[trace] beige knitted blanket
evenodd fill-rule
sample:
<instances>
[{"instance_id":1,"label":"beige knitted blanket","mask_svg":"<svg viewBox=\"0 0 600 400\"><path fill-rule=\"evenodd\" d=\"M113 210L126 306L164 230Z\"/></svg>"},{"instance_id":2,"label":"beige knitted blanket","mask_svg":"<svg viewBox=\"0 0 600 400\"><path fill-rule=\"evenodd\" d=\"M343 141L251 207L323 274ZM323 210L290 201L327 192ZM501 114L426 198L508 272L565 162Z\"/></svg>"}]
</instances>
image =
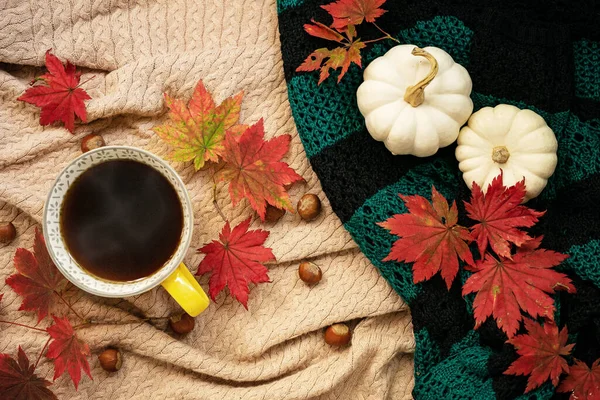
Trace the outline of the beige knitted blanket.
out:
<instances>
[{"instance_id":1,"label":"beige knitted blanket","mask_svg":"<svg viewBox=\"0 0 600 400\"><path fill-rule=\"evenodd\" d=\"M286 161L307 180L289 190L294 204L305 191L319 194L325 210L317 220L306 224L295 214L287 214L276 224L262 225L255 215L252 227L264 227L272 232L265 245L272 248L278 262L269 265L271 282L252 287L247 311L224 292L196 320L196 330L184 337L175 337L161 320L146 323L134 316L165 317L180 309L161 287L131 299L111 300L88 295L73 287L66 294L77 312L101 322L77 332L92 348L91 364L93 381L84 376L77 393L66 373L51 388L60 399L409 399L413 384L412 354L414 345L409 309L360 252L332 211L307 160L290 113L279 47L275 0L0 0L0 221L14 221L19 237L9 245L0 245L0 293L4 293L0 318L35 325L35 315L18 311L21 299L3 282L14 270L12 259L17 247L32 248L34 228L40 223L45 197L56 175L71 160L80 154L79 139L90 132L102 133L108 144L138 146L165 158L170 149L150 129L166 119L162 92L187 99L200 78L219 102L241 90L245 91L240 122L250 124L264 117L267 137L288 133L294 137ZM76 127L74 136L60 126L40 127L38 108L15 100L40 71L46 49L84 69L83 79L94 76L84 87L93 98L87 104L89 124ZM193 165L172 163L186 184L193 201L196 224L192 245L185 261L194 272L201 258L194 250L217 236L224 223L212 207L210 169L194 173ZM46 340L45 334L0 323L0 352L16 355L18 344L35 360ZM323 328L337 321L348 321L354 332L351 347L334 349L323 342ZM123 368L112 375L102 370L95 355L108 346L117 346L124 354ZM245 202L232 209L225 187L218 186L218 203L234 225L254 214ZM308 258L324 270L324 281L310 289L297 278L297 265ZM54 368L44 357L37 372L51 380ZM200 284L208 291L207 277L201 277ZM67 311L57 306L53 310L59 314Z\"/></svg>"}]
</instances>

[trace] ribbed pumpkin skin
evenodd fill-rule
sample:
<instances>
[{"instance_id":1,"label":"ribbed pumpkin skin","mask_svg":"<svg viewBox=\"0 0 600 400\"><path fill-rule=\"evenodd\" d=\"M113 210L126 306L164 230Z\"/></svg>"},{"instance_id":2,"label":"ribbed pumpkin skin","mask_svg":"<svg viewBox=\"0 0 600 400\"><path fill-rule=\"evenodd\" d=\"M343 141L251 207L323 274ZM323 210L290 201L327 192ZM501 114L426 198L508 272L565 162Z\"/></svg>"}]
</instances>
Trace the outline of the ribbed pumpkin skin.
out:
<instances>
[{"instance_id":1,"label":"ribbed pumpkin skin","mask_svg":"<svg viewBox=\"0 0 600 400\"><path fill-rule=\"evenodd\" d=\"M455 63L451 56L443 50L435 47L425 47L424 50L430 53L438 63L438 73L424 90L424 102L415 108L404 100L406 89L422 80L430 71L431 65L428 59L410 54L415 45L400 45L392 48L384 55L372 61L364 71L364 81L357 90L357 101L360 112L365 117L366 127L373 138L384 143L387 149L394 154L409 154L421 157L431 156L441 148L449 145L456 140L462 125L467 121L473 110L473 103L470 97L472 82L467 70L459 64Z\"/></svg>"},{"instance_id":2,"label":"ribbed pumpkin skin","mask_svg":"<svg viewBox=\"0 0 600 400\"><path fill-rule=\"evenodd\" d=\"M557 164L557 154L558 143L552 130L541 116L530 110L523 110L511 105L501 104L494 107L484 107L470 117L467 125L461 129L455 154L465 182L471 189L474 181L485 191L493 178L503 171L503 184L508 187L525 178L526 192L525 201L537 197L546 186L548 178L553 174ZM492 158L493 149L504 146L510 155L505 163L495 162Z\"/></svg>"}]
</instances>

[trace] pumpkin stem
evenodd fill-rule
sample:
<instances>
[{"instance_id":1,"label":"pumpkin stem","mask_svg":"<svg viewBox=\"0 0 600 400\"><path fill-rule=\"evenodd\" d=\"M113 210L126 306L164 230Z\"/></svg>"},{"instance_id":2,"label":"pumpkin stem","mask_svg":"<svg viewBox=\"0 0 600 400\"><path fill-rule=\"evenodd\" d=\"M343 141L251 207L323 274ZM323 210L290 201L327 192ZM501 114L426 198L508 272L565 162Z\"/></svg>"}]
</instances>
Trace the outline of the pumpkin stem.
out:
<instances>
[{"instance_id":1,"label":"pumpkin stem","mask_svg":"<svg viewBox=\"0 0 600 400\"><path fill-rule=\"evenodd\" d=\"M424 102L424 90L429 83L433 80L438 72L438 62L430 53L416 46L411 53L412 55L425 57L430 62L431 66L430 71L426 77L416 84L407 88L403 99L412 106L417 107Z\"/></svg>"},{"instance_id":2,"label":"pumpkin stem","mask_svg":"<svg viewBox=\"0 0 600 400\"><path fill-rule=\"evenodd\" d=\"M497 163L502 164L506 163L508 160L510 156L510 154L508 150L505 146L497 146L493 148L492 153L492 160Z\"/></svg>"}]
</instances>

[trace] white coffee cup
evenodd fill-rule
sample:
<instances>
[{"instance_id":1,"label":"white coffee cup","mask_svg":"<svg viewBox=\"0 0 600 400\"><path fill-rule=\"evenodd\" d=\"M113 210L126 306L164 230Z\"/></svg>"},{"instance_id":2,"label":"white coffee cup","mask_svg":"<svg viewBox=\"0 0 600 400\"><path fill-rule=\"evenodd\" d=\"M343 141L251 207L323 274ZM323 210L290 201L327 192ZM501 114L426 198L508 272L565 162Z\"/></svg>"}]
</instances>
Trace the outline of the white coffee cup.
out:
<instances>
[{"instance_id":1,"label":"white coffee cup","mask_svg":"<svg viewBox=\"0 0 600 400\"><path fill-rule=\"evenodd\" d=\"M175 170L164 161L152 153L137 148L125 146L107 146L87 152L70 162L58 176L51 189L44 207L43 224L43 233L50 256L62 274L77 287L91 294L106 297L124 297L136 295L147 291L159 285L163 286L188 314L195 316L201 313L209 304L209 299L183 261L191 241L193 229L193 212L190 198L183 182ZM133 160L152 167L166 178L175 190L180 201L183 213L183 227L178 246L168 261L153 274L134 281L110 281L94 275L81 266L69 252L62 234L60 225L63 202L69 188L82 173L94 166L112 160Z\"/></svg>"}]
</instances>

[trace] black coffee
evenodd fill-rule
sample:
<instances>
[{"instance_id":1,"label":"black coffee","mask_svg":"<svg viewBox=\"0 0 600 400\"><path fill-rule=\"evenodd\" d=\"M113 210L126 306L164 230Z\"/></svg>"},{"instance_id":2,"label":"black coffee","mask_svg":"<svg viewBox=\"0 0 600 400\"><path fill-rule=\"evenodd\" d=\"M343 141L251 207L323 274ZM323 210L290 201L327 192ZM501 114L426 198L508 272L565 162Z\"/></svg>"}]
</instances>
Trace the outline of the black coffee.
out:
<instances>
[{"instance_id":1,"label":"black coffee","mask_svg":"<svg viewBox=\"0 0 600 400\"><path fill-rule=\"evenodd\" d=\"M67 191L61 213L61 232L69 251L81 267L101 278L114 281L131 281L151 275L163 266L175 252L180 241L183 225L183 215L181 203L174 188L164 176L154 169L144 164L130 160L114 160L102 163L92 167L79 176Z\"/></svg>"}]
</instances>

